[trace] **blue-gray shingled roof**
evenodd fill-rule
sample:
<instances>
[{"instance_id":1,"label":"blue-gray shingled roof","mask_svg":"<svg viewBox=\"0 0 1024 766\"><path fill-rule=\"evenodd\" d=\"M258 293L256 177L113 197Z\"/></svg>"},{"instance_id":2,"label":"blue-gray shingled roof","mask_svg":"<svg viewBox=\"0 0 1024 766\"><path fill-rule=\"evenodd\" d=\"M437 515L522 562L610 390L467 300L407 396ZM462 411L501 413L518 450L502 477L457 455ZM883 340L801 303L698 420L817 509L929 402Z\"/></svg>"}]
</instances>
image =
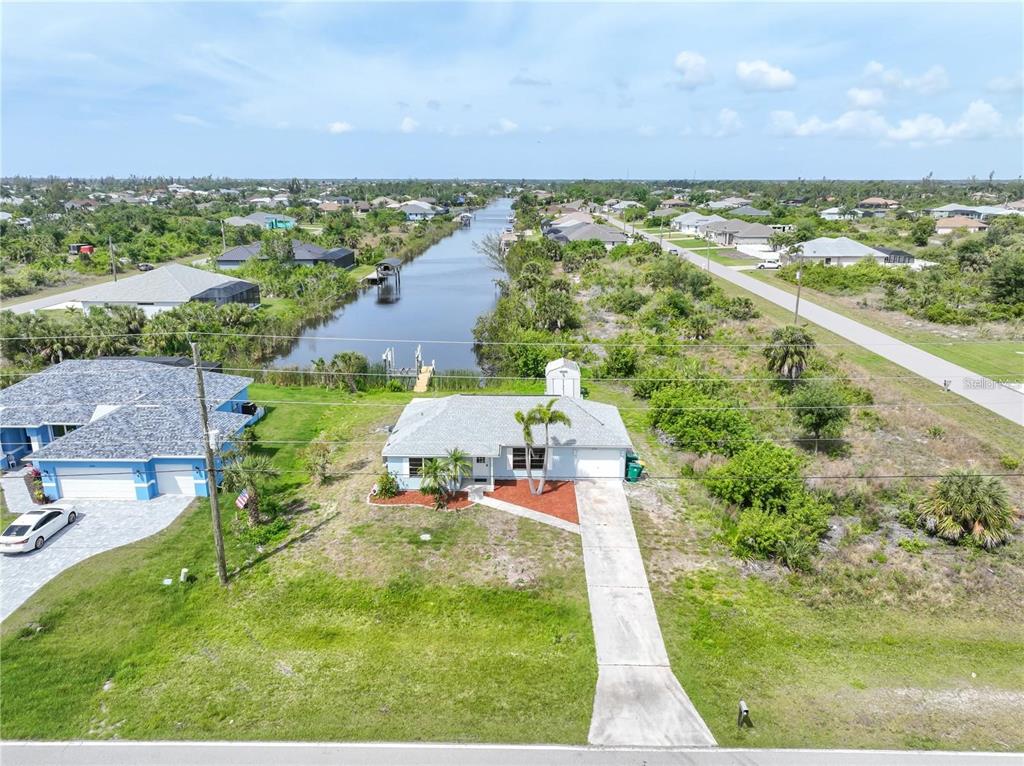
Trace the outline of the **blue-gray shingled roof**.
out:
<instances>
[{"instance_id":1,"label":"blue-gray shingled roof","mask_svg":"<svg viewBox=\"0 0 1024 766\"><path fill-rule=\"evenodd\" d=\"M554 425L549 429L552 446L630 449L632 444L617 408L611 405L572 397L534 396L453 395L444 398L415 399L404 409L382 451L383 456L427 457L444 455L449 449L458 448L473 456L498 456L502 447L525 446L522 429L515 419L515 412L529 410L538 404L557 399L555 409L569 416L572 426ZM533 444L544 444L543 427L533 427Z\"/></svg>"},{"instance_id":2,"label":"blue-gray shingled roof","mask_svg":"<svg viewBox=\"0 0 1024 766\"><path fill-rule=\"evenodd\" d=\"M182 404L131 405L120 408L34 451L30 460L148 460L154 457L196 457L204 454L203 433L197 405ZM212 410L209 414L209 429L217 432L215 450L219 448L244 426L249 419L248 415Z\"/></svg>"},{"instance_id":3,"label":"blue-gray shingled roof","mask_svg":"<svg viewBox=\"0 0 1024 766\"><path fill-rule=\"evenodd\" d=\"M5 427L20 427L56 424L82 425L113 407L138 404L187 403L196 399L195 371L190 368L171 367L144 361L119 359L64 361L0 391L0 422ZM209 405L213 408L232 398L252 383L252 378L205 372L204 381Z\"/></svg>"}]
</instances>

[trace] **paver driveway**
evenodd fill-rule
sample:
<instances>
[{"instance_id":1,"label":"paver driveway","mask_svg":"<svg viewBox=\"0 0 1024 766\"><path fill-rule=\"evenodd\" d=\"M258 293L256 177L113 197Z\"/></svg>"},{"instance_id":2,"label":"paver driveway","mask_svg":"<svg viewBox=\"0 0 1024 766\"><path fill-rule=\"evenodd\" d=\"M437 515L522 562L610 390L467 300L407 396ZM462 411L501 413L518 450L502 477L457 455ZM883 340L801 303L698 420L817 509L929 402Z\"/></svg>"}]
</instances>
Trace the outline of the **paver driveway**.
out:
<instances>
[{"instance_id":1,"label":"paver driveway","mask_svg":"<svg viewBox=\"0 0 1024 766\"><path fill-rule=\"evenodd\" d=\"M623 487L620 480L576 480L576 491L585 567L599 672L589 737L590 744L610 746L707 746L717 744L671 670Z\"/></svg>"},{"instance_id":2,"label":"paver driveway","mask_svg":"<svg viewBox=\"0 0 1024 766\"><path fill-rule=\"evenodd\" d=\"M104 500L99 499L77 500L69 498L59 503L74 505L78 520L52 537L41 550L22 554L0 555L0 620L4 619L31 597L44 584L75 564L99 553L145 538L165 528L184 510L193 498L165 495L148 501ZM32 504L23 480L19 475L2 479L4 495L11 511L20 513L36 507Z\"/></svg>"}]
</instances>

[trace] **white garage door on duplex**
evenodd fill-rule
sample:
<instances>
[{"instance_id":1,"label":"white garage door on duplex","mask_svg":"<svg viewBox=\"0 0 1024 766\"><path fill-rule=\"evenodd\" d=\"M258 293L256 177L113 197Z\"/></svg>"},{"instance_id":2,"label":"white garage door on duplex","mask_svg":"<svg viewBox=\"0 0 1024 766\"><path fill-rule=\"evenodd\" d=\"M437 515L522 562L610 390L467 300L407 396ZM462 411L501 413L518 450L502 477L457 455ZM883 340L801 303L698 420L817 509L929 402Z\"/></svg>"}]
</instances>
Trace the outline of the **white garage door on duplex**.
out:
<instances>
[{"instance_id":1,"label":"white garage door on duplex","mask_svg":"<svg viewBox=\"0 0 1024 766\"><path fill-rule=\"evenodd\" d=\"M157 489L159 494L195 496L195 484L192 464L157 464L156 468L157 478Z\"/></svg>"},{"instance_id":2,"label":"white garage door on duplex","mask_svg":"<svg viewBox=\"0 0 1024 766\"><path fill-rule=\"evenodd\" d=\"M98 465L89 467L60 467L55 469L62 497L67 498L103 498L136 499L134 475L130 468Z\"/></svg>"},{"instance_id":3,"label":"white garage door on duplex","mask_svg":"<svg viewBox=\"0 0 1024 766\"><path fill-rule=\"evenodd\" d=\"M576 453L576 478L600 478L609 479L622 478L621 455L620 450L606 449L579 449Z\"/></svg>"}]
</instances>

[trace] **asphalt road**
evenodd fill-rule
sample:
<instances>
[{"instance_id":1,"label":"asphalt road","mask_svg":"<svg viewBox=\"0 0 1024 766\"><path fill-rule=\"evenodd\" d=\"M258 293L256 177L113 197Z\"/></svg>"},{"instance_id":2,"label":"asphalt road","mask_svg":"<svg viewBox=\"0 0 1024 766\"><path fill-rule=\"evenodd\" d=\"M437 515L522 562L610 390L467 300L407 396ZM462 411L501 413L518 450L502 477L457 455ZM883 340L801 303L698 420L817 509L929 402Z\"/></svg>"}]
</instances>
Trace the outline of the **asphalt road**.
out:
<instances>
[{"instance_id":1,"label":"asphalt road","mask_svg":"<svg viewBox=\"0 0 1024 766\"><path fill-rule=\"evenodd\" d=\"M476 766L689 766L1024 766L1024 755L962 752L814 750L762 750L715 748L671 749L635 749L502 745L396 744L169 742L80 742L18 743L6 742L0 745L0 760L7 766Z\"/></svg>"},{"instance_id":2,"label":"asphalt road","mask_svg":"<svg viewBox=\"0 0 1024 766\"><path fill-rule=\"evenodd\" d=\"M1024 393L975 373L833 311L824 308L802 297L800 304L800 317L864 348L974 403L1019 425L1024 425ZM661 246L668 251L677 253L703 269L709 269L711 273L790 311L794 310L795 296L693 252L666 242ZM625 228L619 220L608 218L613 225ZM657 237L638 232L650 241L657 241ZM1018 360L1010 359L1008 365L1021 364Z\"/></svg>"}]
</instances>

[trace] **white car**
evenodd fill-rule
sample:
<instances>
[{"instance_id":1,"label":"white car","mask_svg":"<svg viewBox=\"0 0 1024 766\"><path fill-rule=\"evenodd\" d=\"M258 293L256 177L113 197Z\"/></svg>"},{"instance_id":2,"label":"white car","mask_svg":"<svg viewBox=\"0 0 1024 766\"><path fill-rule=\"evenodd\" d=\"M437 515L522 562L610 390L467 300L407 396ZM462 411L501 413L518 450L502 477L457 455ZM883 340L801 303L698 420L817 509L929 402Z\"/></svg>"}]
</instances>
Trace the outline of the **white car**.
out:
<instances>
[{"instance_id":1,"label":"white car","mask_svg":"<svg viewBox=\"0 0 1024 766\"><path fill-rule=\"evenodd\" d=\"M761 270L768 269L780 269L781 265L779 261L775 260L766 260L758 264L756 268Z\"/></svg>"},{"instance_id":2,"label":"white car","mask_svg":"<svg viewBox=\"0 0 1024 766\"><path fill-rule=\"evenodd\" d=\"M77 515L71 506L50 505L23 514L5 529L0 537L0 553L18 553L42 548L46 541L61 529L75 522Z\"/></svg>"}]
</instances>

